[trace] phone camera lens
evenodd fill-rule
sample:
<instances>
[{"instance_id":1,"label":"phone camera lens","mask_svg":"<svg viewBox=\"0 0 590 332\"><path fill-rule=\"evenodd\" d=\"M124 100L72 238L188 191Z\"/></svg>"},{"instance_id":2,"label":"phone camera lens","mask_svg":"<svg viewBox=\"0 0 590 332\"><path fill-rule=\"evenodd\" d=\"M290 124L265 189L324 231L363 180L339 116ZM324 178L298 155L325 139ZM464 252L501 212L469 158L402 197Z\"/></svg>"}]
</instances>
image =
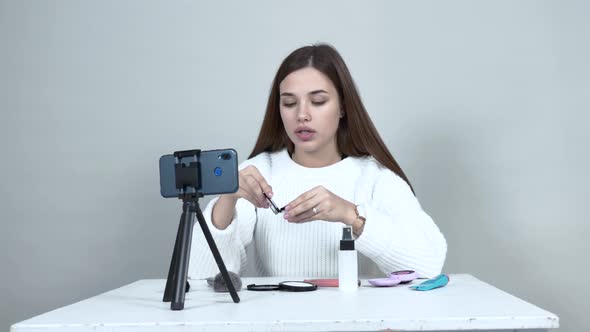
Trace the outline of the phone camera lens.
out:
<instances>
[{"instance_id":1,"label":"phone camera lens","mask_svg":"<svg viewBox=\"0 0 590 332\"><path fill-rule=\"evenodd\" d=\"M224 153L220 155L219 158L225 160L229 160L231 159L231 155L228 153Z\"/></svg>"}]
</instances>

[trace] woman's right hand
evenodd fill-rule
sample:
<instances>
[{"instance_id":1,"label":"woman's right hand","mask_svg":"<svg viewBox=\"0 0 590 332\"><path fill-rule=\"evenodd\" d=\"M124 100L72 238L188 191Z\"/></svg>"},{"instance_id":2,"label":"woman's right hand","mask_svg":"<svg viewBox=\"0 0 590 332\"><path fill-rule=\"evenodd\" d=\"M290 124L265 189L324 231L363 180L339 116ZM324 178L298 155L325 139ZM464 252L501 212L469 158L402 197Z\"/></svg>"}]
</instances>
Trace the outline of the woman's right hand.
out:
<instances>
[{"instance_id":1,"label":"woman's right hand","mask_svg":"<svg viewBox=\"0 0 590 332\"><path fill-rule=\"evenodd\" d=\"M266 193L270 198L273 195L272 188L266 181L255 166L251 165L243 169L239 173L239 188L236 193L230 194L234 199L243 198L249 201L257 208L269 208L269 204L263 193Z\"/></svg>"}]
</instances>

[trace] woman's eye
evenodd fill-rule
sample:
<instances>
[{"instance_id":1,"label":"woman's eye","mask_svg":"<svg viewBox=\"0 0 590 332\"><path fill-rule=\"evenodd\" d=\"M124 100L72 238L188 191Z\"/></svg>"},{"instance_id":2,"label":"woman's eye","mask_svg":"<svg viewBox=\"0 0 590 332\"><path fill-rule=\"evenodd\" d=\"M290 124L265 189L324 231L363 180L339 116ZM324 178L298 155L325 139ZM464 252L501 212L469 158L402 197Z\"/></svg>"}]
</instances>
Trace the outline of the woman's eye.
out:
<instances>
[{"instance_id":1,"label":"woman's eye","mask_svg":"<svg viewBox=\"0 0 590 332\"><path fill-rule=\"evenodd\" d=\"M312 101L312 104L318 106L320 106L326 103L326 101L319 101L315 102L317 101Z\"/></svg>"},{"instance_id":2,"label":"woman's eye","mask_svg":"<svg viewBox=\"0 0 590 332\"><path fill-rule=\"evenodd\" d=\"M296 105L296 103L294 102L292 103L283 103L283 106L288 107L292 107Z\"/></svg>"}]
</instances>

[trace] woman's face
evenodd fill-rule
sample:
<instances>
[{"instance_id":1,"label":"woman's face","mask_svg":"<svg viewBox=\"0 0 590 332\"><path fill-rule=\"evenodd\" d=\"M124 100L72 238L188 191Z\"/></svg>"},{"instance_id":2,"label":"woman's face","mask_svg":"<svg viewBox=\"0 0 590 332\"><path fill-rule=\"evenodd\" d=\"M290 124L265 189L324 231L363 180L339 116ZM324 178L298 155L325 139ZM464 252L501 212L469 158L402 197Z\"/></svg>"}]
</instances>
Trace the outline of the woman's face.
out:
<instances>
[{"instance_id":1,"label":"woman's face","mask_svg":"<svg viewBox=\"0 0 590 332\"><path fill-rule=\"evenodd\" d=\"M340 98L334 85L328 77L313 67L307 67L288 74L279 86L280 100L280 112L284 126L288 136L294 144L295 151L308 153L325 152L333 148L337 150L336 139L336 134L341 116Z\"/></svg>"}]
</instances>

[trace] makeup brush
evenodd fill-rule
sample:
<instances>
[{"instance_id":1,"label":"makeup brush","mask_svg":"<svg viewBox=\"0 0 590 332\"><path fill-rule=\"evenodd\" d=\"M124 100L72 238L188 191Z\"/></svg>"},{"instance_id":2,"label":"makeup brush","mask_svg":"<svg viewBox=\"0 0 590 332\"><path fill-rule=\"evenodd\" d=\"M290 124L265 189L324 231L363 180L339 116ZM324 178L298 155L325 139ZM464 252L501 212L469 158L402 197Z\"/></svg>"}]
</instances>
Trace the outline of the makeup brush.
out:
<instances>
[{"instance_id":1,"label":"makeup brush","mask_svg":"<svg viewBox=\"0 0 590 332\"><path fill-rule=\"evenodd\" d=\"M207 282L209 286L213 287L215 292L228 292L228 289L224 279L221 273L219 273L214 277L206 278ZM229 276L232 283L237 292L241 291L242 285L242 280L238 274L231 271L228 271Z\"/></svg>"}]
</instances>

